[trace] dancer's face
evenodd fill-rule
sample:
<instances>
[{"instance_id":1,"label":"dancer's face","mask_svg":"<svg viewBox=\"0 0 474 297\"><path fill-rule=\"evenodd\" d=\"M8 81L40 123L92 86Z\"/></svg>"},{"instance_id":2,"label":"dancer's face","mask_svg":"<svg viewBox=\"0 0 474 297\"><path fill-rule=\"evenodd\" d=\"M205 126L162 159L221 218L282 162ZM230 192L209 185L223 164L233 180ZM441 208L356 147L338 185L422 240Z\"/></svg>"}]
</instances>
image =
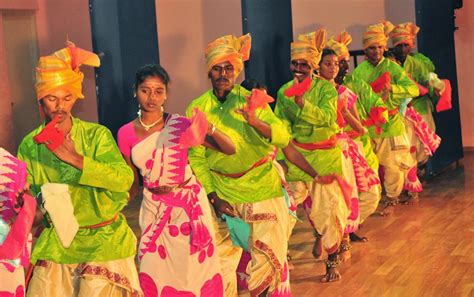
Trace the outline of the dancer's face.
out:
<instances>
[{"instance_id":1,"label":"dancer's face","mask_svg":"<svg viewBox=\"0 0 474 297\"><path fill-rule=\"evenodd\" d=\"M167 88L160 77L156 76L148 76L142 83L137 86L136 93L137 100L139 104L142 111L151 112L161 112L161 108L167 98Z\"/></svg>"},{"instance_id":2,"label":"dancer's face","mask_svg":"<svg viewBox=\"0 0 474 297\"><path fill-rule=\"evenodd\" d=\"M305 79L311 75L312 71L311 66L308 64L307 60L301 59L294 59L296 60L292 60L290 65L290 69L294 78L295 78L300 82L304 81Z\"/></svg>"},{"instance_id":3,"label":"dancer's face","mask_svg":"<svg viewBox=\"0 0 474 297\"><path fill-rule=\"evenodd\" d=\"M213 89L218 93L232 90L235 83L235 71L234 67L230 62L226 61L215 65L210 69L209 76Z\"/></svg>"},{"instance_id":4,"label":"dancer's face","mask_svg":"<svg viewBox=\"0 0 474 297\"><path fill-rule=\"evenodd\" d=\"M44 113L47 120L51 120L57 117L59 117L58 123L62 123L66 120L70 118L72 109L77 99L72 92L66 89L60 89L55 91L54 91L42 98L40 103Z\"/></svg>"}]
</instances>

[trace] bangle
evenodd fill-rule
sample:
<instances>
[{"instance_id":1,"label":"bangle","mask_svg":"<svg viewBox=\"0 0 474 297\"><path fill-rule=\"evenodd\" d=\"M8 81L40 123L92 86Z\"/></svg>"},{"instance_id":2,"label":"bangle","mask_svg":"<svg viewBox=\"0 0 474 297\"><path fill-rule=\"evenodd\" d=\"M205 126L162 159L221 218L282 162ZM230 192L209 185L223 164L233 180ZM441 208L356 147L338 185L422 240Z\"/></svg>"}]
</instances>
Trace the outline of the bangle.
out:
<instances>
[{"instance_id":1,"label":"bangle","mask_svg":"<svg viewBox=\"0 0 474 297\"><path fill-rule=\"evenodd\" d=\"M212 125L210 134L208 135L211 136L214 134L214 133L216 129L215 125L214 124L210 124Z\"/></svg>"}]
</instances>

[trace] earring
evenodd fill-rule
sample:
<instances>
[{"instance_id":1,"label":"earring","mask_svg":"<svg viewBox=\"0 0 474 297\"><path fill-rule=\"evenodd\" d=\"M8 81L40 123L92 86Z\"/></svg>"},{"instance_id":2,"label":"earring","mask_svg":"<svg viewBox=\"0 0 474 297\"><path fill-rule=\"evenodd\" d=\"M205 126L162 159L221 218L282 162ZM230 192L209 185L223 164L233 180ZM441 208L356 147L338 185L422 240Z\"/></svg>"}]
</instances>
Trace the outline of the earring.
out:
<instances>
[{"instance_id":1,"label":"earring","mask_svg":"<svg viewBox=\"0 0 474 297\"><path fill-rule=\"evenodd\" d=\"M141 109L140 105L138 105L138 109L137 113L138 117L142 118L141 117Z\"/></svg>"},{"instance_id":2,"label":"earring","mask_svg":"<svg viewBox=\"0 0 474 297\"><path fill-rule=\"evenodd\" d=\"M164 108L162 104L161 108L161 112L164 113Z\"/></svg>"}]
</instances>

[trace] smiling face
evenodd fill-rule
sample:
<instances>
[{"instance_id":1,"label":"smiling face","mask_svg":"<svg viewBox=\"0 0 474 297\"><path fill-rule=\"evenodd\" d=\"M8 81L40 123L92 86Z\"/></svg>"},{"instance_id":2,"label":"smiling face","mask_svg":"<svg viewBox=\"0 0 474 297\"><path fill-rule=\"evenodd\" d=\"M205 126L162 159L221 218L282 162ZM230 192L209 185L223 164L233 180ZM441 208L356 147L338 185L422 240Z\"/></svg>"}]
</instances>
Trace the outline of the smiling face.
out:
<instances>
[{"instance_id":1,"label":"smiling face","mask_svg":"<svg viewBox=\"0 0 474 297\"><path fill-rule=\"evenodd\" d=\"M166 99L167 93L167 88L161 78L157 76L148 76L137 86L136 91L136 96L139 104L142 111L149 112L161 112L161 107Z\"/></svg>"},{"instance_id":2,"label":"smiling face","mask_svg":"<svg viewBox=\"0 0 474 297\"><path fill-rule=\"evenodd\" d=\"M47 120L51 120L57 117L59 117L58 123L62 123L70 118L72 109L77 99L72 92L66 89L60 89L50 93L41 99L40 103L44 113Z\"/></svg>"},{"instance_id":3,"label":"smiling face","mask_svg":"<svg viewBox=\"0 0 474 297\"><path fill-rule=\"evenodd\" d=\"M294 59L296 60L292 60L290 65L290 69L294 78L295 78L300 82L304 81L305 79L311 75L312 71L311 67L305 59Z\"/></svg>"}]
</instances>

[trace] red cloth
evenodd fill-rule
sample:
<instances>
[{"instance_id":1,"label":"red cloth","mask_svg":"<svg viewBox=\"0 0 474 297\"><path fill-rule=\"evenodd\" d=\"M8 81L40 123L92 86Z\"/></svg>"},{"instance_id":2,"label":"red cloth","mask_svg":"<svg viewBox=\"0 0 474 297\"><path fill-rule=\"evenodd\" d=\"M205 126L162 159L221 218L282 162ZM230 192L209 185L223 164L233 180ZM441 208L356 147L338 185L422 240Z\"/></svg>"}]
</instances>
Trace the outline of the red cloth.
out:
<instances>
[{"instance_id":1,"label":"red cloth","mask_svg":"<svg viewBox=\"0 0 474 297\"><path fill-rule=\"evenodd\" d=\"M275 100L264 91L259 89L253 89L250 97L247 97L247 103L244 109L248 111L255 111L256 109L263 108L269 103L275 102L273 101Z\"/></svg>"},{"instance_id":2,"label":"red cloth","mask_svg":"<svg viewBox=\"0 0 474 297\"><path fill-rule=\"evenodd\" d=\"M445 84L445 88L443 93L439 99L439 100L436 106L436 112L440 112L452 109L452 88L449 80L445 79L443 79L443 80Z\"/></svg>"},{"instance_id":3,"label":"red cloth","mask_svg":"<svg viewBox=\"0 0 474 297\"><path fill-rule=\"evenodd\" d=\"M307 77L303 82L299 83L294 83L292 86L285 90L284 94L288 97L299 96L303 95L304 93L308 91L311 85L311 77Z\"/></svg>"},{"instance_id":4,"label":"red cloth","mask_svg":"<svg viewBox=\"0 0 474 297\"><path fill-rule=\"evenodd\" d=\"M383 116L383 111L384 113L387 109L383 107L374 107L370 109L369 118L363 121L362 124L367 127L374 126L376 127L375 131L378 135L382 133L382 128L381 126L386 123L386 119Z\"/></svg>"},{"instance_id":5,"label":"red cloth","mask_svg":"<svg viewBox=\"0 0 474 297\"><path fill-rule=\"evenodd\" d=\"M179 144L190 147L197 146L203 144L206 136L207 129L209 124L205 114L197 108L194 108L192 113L193 113L190 126L182 133L179 142Z\"/></svg>"},{"instance_id":6,"label":"red cloth","mask_svg":"<svg viewBox=\"0 0 474 297\"><path fill-rule=\"evenodd\" d=\"M384 89L384 87L391 84L391 79L390 74L389 72L385 72L376 79L370 83L370 85L375 92L378 93Z\"/></svg>"},{"instance_id":7,"label":"red cloth","mask_svg":"<svg viewBox=\"0 0 474 297\"><path fill-rule=\"evenodd\" d=\"M33 138L36 143L39 144L45 143L46 147L50 150L53 151L64 142L65 134L64 132L57 129L56 126L59 120L59 117L55 117L53 120L48 123L40 133Z\"/></svg>"}]
</instances>

